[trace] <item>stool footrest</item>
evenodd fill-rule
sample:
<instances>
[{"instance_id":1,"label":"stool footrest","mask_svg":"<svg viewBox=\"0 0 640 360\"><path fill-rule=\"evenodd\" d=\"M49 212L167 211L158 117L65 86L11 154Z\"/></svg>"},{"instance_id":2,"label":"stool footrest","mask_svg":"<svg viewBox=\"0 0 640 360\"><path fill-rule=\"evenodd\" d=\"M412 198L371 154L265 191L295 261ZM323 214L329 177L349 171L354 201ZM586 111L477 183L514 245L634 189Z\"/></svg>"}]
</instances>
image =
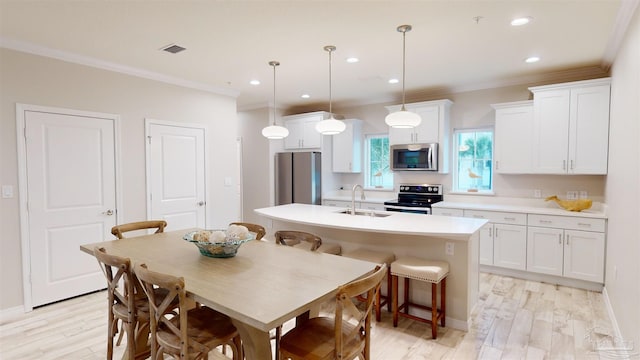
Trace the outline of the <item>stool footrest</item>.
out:
<instances>
[{"instance_id":1,"label":"stool footrest","mask_svg":"<svg viewBox=\"0 0 640 360\"><path fill-rule=\"evenodd\" d=\"M406 302L398 306L398 315L404 317L408 318L425 323L432 324L432 320L416 316L416 315L409 314L409 311L412 307L431 312L432 308L431 307L411 302ZM444 315L441 310L437 309L437 315L436 322L441 320Z\"/></svg>"}]
</instances>

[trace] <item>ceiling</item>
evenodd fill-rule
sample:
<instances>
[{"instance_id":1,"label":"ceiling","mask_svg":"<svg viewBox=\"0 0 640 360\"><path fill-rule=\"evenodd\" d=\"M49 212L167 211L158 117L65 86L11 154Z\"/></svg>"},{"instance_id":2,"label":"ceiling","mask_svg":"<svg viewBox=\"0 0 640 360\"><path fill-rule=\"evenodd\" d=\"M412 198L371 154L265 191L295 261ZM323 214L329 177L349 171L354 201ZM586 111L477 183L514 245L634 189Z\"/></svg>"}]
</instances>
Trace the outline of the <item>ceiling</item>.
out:
<instances>
[{"instance_id":1,"label":"ceiling","mask_svg":"<svg viewBox=\"0 0 640 360\"><path fill-rule=\"evenodd\" d=\"M402 78L402 34L396 31L398 25L411 24L414 29L406 34L406 78L407 100L436 89L454 92L534 82L544 75L591 68L606 72L615 49L616 20L623 0L537 1L526 0L338 1L112 1L0 1L0 45L135 74L236 96L240 110L265 106L273 101L273 69L267 62L277 60L281 63L276 72L276 105L328 111L329 87L329 64L324 45L335 45L337 49L332 56L333 107L401 101L402 82L389 85L388 78ZM169 44L183 45L187 50L176 55L159 50ZM509 24L514 17L533 17L528 25L514 27ZM540 62L527 64L523 60L532 55L540 56ZM346 63L346 57L359 57L359 63ZM251 79L261 80L260 86L249 85ZM300 98L303 93L310 94L310 99Z\"/></svg>"}]
</instances>

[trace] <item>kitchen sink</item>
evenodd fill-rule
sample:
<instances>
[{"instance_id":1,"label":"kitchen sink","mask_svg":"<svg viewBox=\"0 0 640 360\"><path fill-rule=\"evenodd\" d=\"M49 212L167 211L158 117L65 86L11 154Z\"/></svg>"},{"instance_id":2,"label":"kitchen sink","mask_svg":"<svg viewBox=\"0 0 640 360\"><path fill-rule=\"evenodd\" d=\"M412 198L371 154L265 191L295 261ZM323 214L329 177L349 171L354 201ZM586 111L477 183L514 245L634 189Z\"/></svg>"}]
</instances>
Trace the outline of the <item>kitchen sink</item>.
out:
<instances>
[{"instance_id":1,"label":"kitchen sink","mask_svg":"<svg viewBox=\"0 0 640 360\"><path fill-rule=\"evenodd\" d=\"M355 215L361 216L378 217L387 217L391 215L389 214L381 213L377 213L372 211L368 211L356 210ZM339 212L341 214L346 214L351 215L351 210L344 210Z\"/></svg>"}]
</instances>

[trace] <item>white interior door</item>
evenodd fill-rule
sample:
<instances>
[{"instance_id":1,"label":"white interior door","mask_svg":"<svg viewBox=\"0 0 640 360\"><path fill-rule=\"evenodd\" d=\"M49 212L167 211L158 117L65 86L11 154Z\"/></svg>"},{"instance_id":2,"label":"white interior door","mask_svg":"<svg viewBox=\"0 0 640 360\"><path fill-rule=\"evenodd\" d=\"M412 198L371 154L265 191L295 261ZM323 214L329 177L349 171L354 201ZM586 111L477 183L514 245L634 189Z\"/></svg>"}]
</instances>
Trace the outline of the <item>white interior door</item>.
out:
<instances>
[{"instance_id":1,"label":"white interior door","mask_svg":"<svg viewBox=\"0 0 640 360\"><path fill-rule=\"evenodd\" d=\"M177 230L195 227L206 228L205 161L205 128L184 126L177 124L164 124L147 121L147 161L148 176L147 180L150 206L149 215L151 219L163 219L167 221L167 230Z\"/></svg>"},{"instance_id":2,"label":"white interior door","mask_svg":"<svg viewBox=\"0 0 640 360\"><path fill-rule=\"evenodd\" d=\"M106 283L94 257L81 252L79 247L83 244L103 241L111 236L110 229L116 222L115 140L115 117L103 118L99 116L29 110L23 111L24 121L27 195L28 241L30 267L32 306L38 306L104 288Z\"/></svg>"}]
</instances>

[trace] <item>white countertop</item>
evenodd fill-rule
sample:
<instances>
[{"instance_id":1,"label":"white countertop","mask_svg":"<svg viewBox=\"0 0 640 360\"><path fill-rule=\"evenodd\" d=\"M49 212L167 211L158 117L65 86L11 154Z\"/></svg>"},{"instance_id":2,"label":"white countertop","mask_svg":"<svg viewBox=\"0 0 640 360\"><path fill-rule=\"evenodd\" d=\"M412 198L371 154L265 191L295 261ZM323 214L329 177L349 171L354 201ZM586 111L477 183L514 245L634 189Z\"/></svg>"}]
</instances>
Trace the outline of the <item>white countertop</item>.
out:
<instances>
[{"instance_id":1,"label":"white countertop","mask_svg":"<svg viewBox=\"0 0 640 360\"><path fill-rule=\"evenodd\" d=\"M474 203L444 201L432 204L432 207L440 208L463 209L475 210L498 211L522 213L551 215L568 216L573 216L589 218L595 218L606 219L607 217L605 211L595 208L585 210L578 212L567 211L558 207L534 206L530 205L508 204ZM542 203L552 206L556 206L554 203Z\"/></svg>"},{"instance_id":2,"label":"white countertop","mask_svg":"<svg viewBox=\"0 0 640 360\"><path fill-rule=\"evenodd\" d=\"M257 213L268 218L298 223L332 228L374 232L443 237L461 240L466 240L488 222L483 219L464 218L396 212L373 211L377 213L390 214L386 217L374 217L366 215L358 215L340 214L345 208L327 206L300 204L289 204L253 210Z\"/></svg>"}]
</instances>

